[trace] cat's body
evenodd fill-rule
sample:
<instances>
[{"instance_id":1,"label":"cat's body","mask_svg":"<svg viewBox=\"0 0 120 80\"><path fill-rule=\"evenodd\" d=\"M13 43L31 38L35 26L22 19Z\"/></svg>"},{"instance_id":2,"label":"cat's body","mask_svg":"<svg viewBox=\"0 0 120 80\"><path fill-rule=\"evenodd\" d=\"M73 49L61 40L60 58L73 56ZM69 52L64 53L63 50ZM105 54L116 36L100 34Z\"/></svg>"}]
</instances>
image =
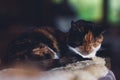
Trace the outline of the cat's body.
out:
<instances>
[{"instance_id":1,"label":"cat's body","mask_svg":"<svg viewBox=\"0 0 120 80\"><path fill-rule=\"evenodd\" d=\"M2 62L9 63L23 60L37 61L49 59L47 61L52 58L53 62L49 62L56 66L57 66L56 64L57 62L58 66L65 65L69 63L75 62L79 60L79 61L83 60L87 60L93 57L95 57L96 53L99 49L101 45L103 39L101 27L93 23L81 20L77 20L79 21L73 22L71 23L71 27L69 31L70 32L64 33L62 32L57 29L55 29L48 27L42 27L38 29L38 28L33 30L32 32L24 33L16 39L12 41L8 47L8 49L7 54L4 55L2 59ZM60 59L56 61L53 60L55 59ZM46 65L49 66L51 65Z\"/></svg>"},{"instance_id":2,"label":"cat's body","mask_svg":"<svg viewBox=\"0 0 120 80\"><path fill-rule=\"evenodd\" d=\"M34 29L33 31L24 33L19 36L9 44L7 51L7 55L6 53L3 57L4 60L8 62L14 60L20 60L18 59L23 60L27 59L30 60L28 59L36 60L51 59L59 59L60 55L60 53L64 53L60 51L64 51L62 46L63 46L62 41L61 43L58 35L60 34L58 34L54 33L59 31L56 30L55 32L55 29L48 27L42 27L40 28Z\"/></svg>"}]
</instances>

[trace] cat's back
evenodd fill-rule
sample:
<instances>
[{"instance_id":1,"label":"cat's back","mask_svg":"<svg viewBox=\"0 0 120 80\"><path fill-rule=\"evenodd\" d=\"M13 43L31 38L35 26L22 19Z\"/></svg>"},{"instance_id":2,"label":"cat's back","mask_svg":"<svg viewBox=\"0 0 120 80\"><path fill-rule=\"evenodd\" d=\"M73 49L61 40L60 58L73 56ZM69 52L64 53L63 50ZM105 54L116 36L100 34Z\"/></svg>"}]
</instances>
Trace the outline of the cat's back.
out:
<instances>
[{"instance_id":1,"label":"cat's back","mask_svg":"<svg viewBox=\"0 0 120 80\"><path fill-rule=\"evenodd\" d=\"M2 58L4 63L4 61L8 62L13 61L19 58L21 59L19 60L22 60L30 58L38 59L39 61L39 58L45 59L47 58L51 59L49 58L53 58L53 55L59 53L60 49L59 51L59 43L60 45L59 41L61 40L58 39L60 34L63 32L61 32L57 29L56 29L49 27L39 27L41 28L36 28L31 31L23 33L24 34L21 34L11 42L10 43L8 46L8 47L5 54L4 54ZM44 53L46 56L48 57L44 57Z\"/></svg>"}]
</instances>

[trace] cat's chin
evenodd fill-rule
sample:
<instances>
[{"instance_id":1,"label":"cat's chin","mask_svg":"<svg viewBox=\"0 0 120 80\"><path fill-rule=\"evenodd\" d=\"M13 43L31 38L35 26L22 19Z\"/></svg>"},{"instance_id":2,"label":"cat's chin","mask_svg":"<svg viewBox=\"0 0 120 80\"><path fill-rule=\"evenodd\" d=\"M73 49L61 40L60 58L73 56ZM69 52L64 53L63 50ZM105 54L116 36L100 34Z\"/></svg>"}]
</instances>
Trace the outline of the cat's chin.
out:
<instances>
[{"instance_id":1,"label":"cat's chin","mask_svg":"<svg viewBox=\"0 0 120 80\"><path fill-rule=\"evenodd\" d=\"M84 58L92 58L96 56L96 52L98 51L86 52L81 52L78 48L74 48L76 49L77 52L78 50L79 55L83 57Z\"/></svg>"},{"instance_id":2,"label":"cat's chin","mask_svg":"<svg viewBox=\"0 0 120 80\"><path fill-rule=\"evenodd\" d=\"M83 57L84 58L91 58L96 57L96 54L99 49L100 49L101 45L97 46L95 49L93 46L93 51L88 53L86 52L82 52L79 48L79 47L74 48L70 46L69 45L69 49L76 53L77 54Z\"/></svg>"}]
</instances>

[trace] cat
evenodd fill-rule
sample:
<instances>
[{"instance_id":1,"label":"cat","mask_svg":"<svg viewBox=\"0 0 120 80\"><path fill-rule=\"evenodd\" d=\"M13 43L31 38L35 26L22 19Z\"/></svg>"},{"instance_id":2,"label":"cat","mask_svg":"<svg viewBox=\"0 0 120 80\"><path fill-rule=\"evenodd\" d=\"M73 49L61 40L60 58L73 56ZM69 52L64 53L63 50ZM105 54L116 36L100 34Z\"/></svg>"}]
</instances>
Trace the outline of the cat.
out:
<instances>
[{"instance_id":1,"label":"cat","mask_svg":"<svg viewBox=\"0 0 120 80\"><path fill-rule=\"evenodd\" d=\"M83 20L79 20L75 22L73 20L71 23L71 27L67 34L65 35L67 35L66 38L66 44L68 45L69 49L76 53L77 54L83 57L84 58L91 58L95 57L97 52L100 48L103 41L103 34L105 31L106 27L104 27L101 25L96 24L92 22Z\"/></svg>"},{"instance_id":2,"label":"cat","mask_svg":"<svg viewBox=\"0 0 120 80\"><path fill-rule=\"evenodd\" d=\"M79 20L75 22L72 21L70 30L66 33L61 32L60 30L49 27L45 27L37 28L33 29L33 31L24 33L19 36L9 44L7 52L7 54L3 55L2 60L3 63L9 63L23 60L32 61L37 61L49 59L47 61L51 60L51 59L53 60L51 64L55 65L58 64L58 66L65 65L69 63L75 62L79 60L79 61L83 60L87 60L93 57L95 57L96 53L99 49L103 40L103 35L104 28L91 22L82 20Z\"/></svg>"}]
</instances>

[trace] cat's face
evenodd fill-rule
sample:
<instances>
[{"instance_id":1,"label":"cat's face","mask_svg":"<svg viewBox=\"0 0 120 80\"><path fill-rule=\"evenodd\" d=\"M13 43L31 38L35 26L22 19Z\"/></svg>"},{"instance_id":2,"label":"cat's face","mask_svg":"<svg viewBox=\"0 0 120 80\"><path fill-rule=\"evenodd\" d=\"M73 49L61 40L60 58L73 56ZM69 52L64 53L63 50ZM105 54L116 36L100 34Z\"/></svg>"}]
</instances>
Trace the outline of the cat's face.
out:
<instances>
[{"instance_id":1,"label":"cat's face","mask_svg":"<svg viewBox=\"0 0 120 80\"><path fill-rule=\"evenodd\" d=\"M72 47L83 55L95 54L97 52L101 46L102 40L103 42L103 37L102 33L104 29L100 26L99 25L95 25L94 23L81 20L74 22L72 20L71 24L71 28L69 32L68 42L69 46L70 46Z\"/></svg>"}]
</instances>

